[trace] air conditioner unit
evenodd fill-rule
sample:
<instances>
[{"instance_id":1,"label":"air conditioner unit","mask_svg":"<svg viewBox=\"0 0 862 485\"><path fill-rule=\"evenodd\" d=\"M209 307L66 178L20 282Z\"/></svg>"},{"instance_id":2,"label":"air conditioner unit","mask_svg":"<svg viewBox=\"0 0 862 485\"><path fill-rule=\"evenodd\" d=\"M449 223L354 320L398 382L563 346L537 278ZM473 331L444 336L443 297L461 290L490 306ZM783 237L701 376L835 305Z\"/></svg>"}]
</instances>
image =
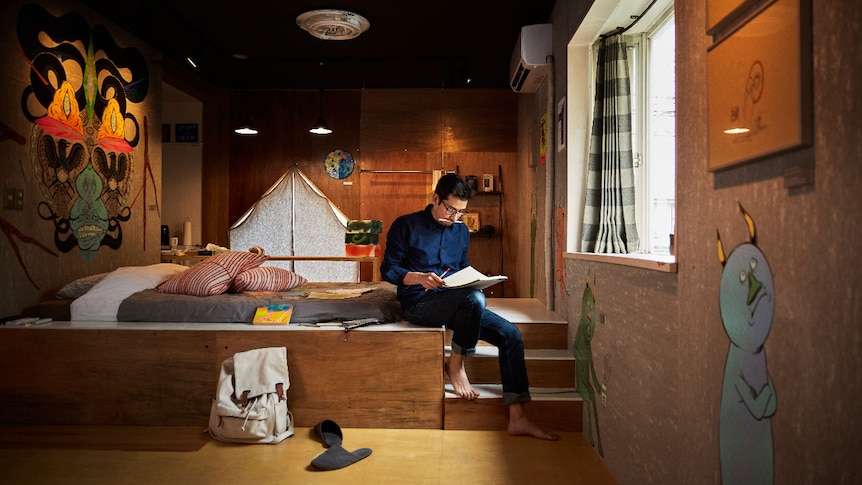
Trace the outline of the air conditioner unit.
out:
<instances>
[{"instance_id":1,"label":"air conditioner unit","mask_svg":"<svg viewBox=\"0 0 862 485\"><path fill-rule=\"evenodd\" d=\"M513 53L510 68L510 85L514 92L536 93L547 76L549 68L547 57L552 54L552 24L536 24L522 27L520 34Z\"/></svg>"}]
</instances>

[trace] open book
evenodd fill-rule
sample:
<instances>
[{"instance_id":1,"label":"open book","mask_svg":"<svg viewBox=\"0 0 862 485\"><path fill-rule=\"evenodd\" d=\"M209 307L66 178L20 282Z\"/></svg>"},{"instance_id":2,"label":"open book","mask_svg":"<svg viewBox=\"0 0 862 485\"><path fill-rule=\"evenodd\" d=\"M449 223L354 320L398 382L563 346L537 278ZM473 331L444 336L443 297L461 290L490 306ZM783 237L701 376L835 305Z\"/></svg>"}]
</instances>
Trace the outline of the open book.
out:
<instances>
[{"instance_id":1,"label":"open book","mask_svg":"<svg viewBox=\"0 0 862 485\"><path fill-rule=\"evenodd\" d=\"M459 288L470 287L478 289L483 289L507 280L507 276L500 275L494 276L486 276L471 266L469 266L461 270L444 278L444 284L443 288Z\"/></svg>"}]
</instances>

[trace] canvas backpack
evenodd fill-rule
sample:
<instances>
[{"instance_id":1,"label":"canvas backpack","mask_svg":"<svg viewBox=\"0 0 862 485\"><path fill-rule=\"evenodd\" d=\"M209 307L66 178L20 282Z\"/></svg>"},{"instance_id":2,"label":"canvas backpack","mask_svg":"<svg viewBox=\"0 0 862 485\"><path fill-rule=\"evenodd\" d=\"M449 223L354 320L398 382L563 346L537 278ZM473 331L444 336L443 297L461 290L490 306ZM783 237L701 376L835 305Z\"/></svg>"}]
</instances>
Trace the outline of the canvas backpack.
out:
<instances>
[{"instance_id":1,"label":"canvas backpack","mask_svg":"<svg viewBox=\"0 0 862 485\"><path fill-rule=\"evenodd\" d=\"M282 347L256 349L237 353L222 363L216 394L212 404L208 430L211 435L221 441L245 443L264 443L275 444L280 442L294 434L293 416L288 409L287 400L287 391L289 384L286 348Z\"/></svg>"}]
</instances>

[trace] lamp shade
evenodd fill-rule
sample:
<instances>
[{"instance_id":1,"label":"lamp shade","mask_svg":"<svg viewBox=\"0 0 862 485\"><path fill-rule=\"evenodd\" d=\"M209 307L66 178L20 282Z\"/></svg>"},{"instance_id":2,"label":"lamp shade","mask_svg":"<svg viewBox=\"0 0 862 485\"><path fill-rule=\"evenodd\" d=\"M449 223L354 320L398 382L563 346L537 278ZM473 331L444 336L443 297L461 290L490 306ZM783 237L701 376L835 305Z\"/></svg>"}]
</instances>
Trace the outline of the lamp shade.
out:
<instances>
[{"instance_id":1,"label":"lamp shade","mask_svg":"<svg viewBox=\"0 0 862 485\"><path fill-rule=\"evenodd\" d=\"M245 135L257 135L258 131L251 123L249 118L244 118L240 125L234 130L236 134Z\"/></svg>"},{"instance_id":2,"label":"lamp shade","mask_svg":"<svg viewBox=\"0 0 862 485\"><path fill-rule=\"evenodd\" d=\"M314 134L321 135L326 135L332 133L332 130L328 126L323 118L324 117L320 117L314 125L310 128L309 132Z\"/></svg>"}]
</instances>

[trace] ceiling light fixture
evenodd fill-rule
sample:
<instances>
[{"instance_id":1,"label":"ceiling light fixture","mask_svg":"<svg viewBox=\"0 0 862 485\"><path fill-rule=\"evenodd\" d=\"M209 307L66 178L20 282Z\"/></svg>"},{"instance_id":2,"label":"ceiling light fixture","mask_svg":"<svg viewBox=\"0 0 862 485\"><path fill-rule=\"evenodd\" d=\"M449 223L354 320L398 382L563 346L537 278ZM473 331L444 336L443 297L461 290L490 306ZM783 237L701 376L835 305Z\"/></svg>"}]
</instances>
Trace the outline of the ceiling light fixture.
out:
<instances>
[{"instance_id":1,"label":"ceiling light fixture","mask_svg":"<svg viewBox=\"0 0 862 485\"><path fill-rule=\"evenodd\" d=\"M316 123L309 129L309 132L318 135L327 135L332 133L332 130L328 126L323 118L322 114L323 98L323 90L321 87L320 92L319 99L320 107L319 105L320 116Z\"/></svg>"},{"instance_id":2,"label":"ceiling light fixture","mask_svg":"<svg viewBox=\"0 0 862 485\"><path fill-rule=\"evenodd\" d=\"M204 50L202 46L196 49L193 53L189 54L185 57L186 62L194 69L198 69L198 61L200 61Z\"/></svg>"},{"instance_id":3,"label":"ceiling light fixture","mask_svg":"<svg viewBox=\"0 0 862 485\"><path fill-rule=\"evenodd\" d=\"M324 9L317 9L300 14L296 19L296 24L314 37L325 40L349 40L357 37L370 28L370 22L364 17L356 13L344 10Z\"/></svg>"},{"instance_id":4,"label":"ceiling light fixture","mask_svg":"<svg viewBox=\"0 0 862 485\"><path fill-rule=\"evenodd\" d=\"M247 116L234 131L236 133L240 135L257 135L259 132L251 123L249 118Z\"/></svg>"}]
</instances>

